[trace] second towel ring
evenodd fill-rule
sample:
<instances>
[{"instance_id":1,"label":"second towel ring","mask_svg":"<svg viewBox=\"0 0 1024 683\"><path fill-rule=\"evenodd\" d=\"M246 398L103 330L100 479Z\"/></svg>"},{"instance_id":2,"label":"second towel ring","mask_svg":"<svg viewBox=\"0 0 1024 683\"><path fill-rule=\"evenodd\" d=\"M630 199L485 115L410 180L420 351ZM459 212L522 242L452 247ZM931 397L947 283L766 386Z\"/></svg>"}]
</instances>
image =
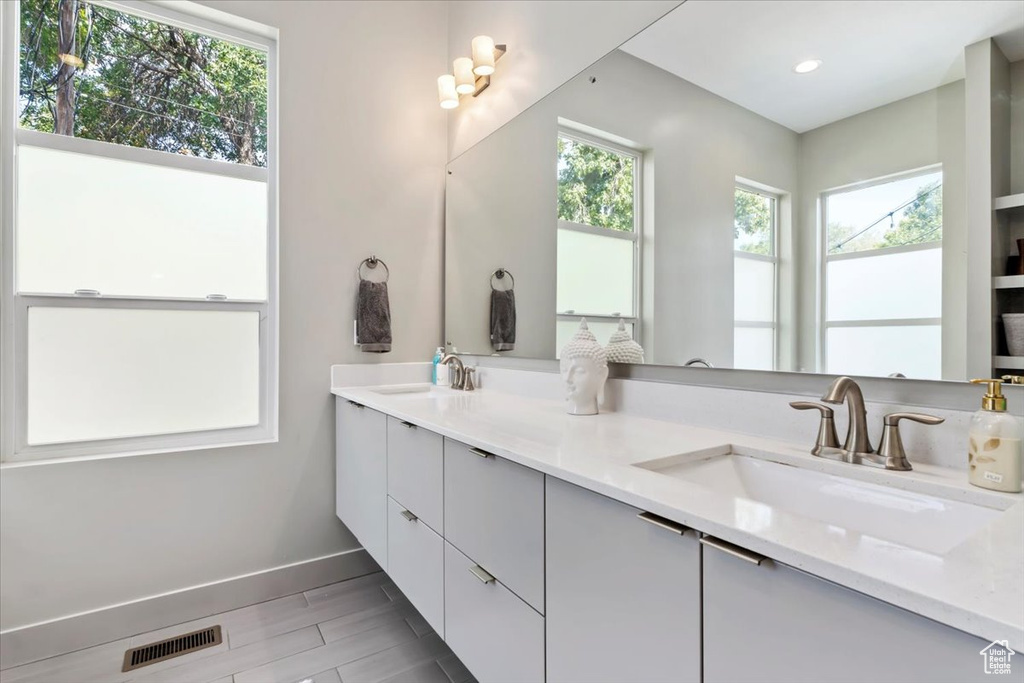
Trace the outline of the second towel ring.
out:
<instances>
[{"instance_id":1,"label":"second towel ring","mask_svg":"<svg viewBox=\"0 0 1024 683\"><path fill-rule=\"evenodd\" d=\"M357 268L357 275L361 281L365 279L362 274L362 267L365 265L371 269L375 269L379 263L384 267L385 275L384 283L387 283L390 277L390 272L388 266L382 259L378 259L375 255L371 255L371 256L363 260Z\"/></svg>"},{"instance_id":2,"label":"second towel ring","mask_svg":"<svg viewBox=\"0 0 1024 683\"><path fill-rule=\"evenodd\" d=\"M490 283L492 289L498 291L495 285L495 279L502 280L507 275L511 282L511 287L508 289L514 289L515 285L514 277L511 272L503 268L499 268L492 273Z\"/></svg>"}]
</instances>

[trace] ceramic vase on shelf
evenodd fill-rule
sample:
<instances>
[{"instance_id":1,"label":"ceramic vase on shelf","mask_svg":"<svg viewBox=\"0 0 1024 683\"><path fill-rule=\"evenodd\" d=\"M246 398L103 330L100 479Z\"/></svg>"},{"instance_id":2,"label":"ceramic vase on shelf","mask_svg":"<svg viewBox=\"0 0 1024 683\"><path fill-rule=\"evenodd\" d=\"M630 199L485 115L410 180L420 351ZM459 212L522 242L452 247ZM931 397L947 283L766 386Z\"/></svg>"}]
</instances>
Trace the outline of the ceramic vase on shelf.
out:
<instances>
[{"instance_id":1,"label":"ceramic vase on shelf","mask_svg":"<svg viewBox=\"0 0 1024 683\"><path fill-rule=\"evenodd\" d=\"M607 354L588 327L585 319L581 319L579 328L573 337L560 352L560 370L566 389L567 412L574 415L598 415L599 401L603 393L603 388L608 376Z\"/></svg>"},{"instance_id":2,"label":"ceramic vase on shelf","mask_svg":"<svg viewBox=\"0 0 1024 683\"><path fill-rule=\"evenodd\" d=\"M644 363L644 351L640 344L635 341L626 329L624 320L620 319L617 331L612 334L606 347L607 358L608 362L617 363L627 363L640 364Z\"/></svg>"}]
</instances>

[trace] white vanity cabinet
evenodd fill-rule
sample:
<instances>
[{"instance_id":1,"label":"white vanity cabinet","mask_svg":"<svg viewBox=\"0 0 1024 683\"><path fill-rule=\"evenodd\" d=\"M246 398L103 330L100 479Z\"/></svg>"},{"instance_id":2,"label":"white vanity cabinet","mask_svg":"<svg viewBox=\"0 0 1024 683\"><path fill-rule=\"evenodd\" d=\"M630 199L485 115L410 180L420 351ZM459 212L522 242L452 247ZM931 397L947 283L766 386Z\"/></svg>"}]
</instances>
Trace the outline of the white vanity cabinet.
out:
<instances>
[{"instance_id":1,"label":"white vanity cabinet","mask_svg":"<svg viewBox=\"0 0 1024 683\"><path fill-rule=\"evenodd\" d=\"M704 683L774 682L779 681L822 683L830 681L915 681L964 683L994 678L984 674L981 651L988 642L883 602L724 543L724 550L706 544L703 551Z\"/></svg>"},{"instance_id":2,"label":"white vanity cabinet","mask_svg":"<svg viewBox=\"0 0 1024 683\"><path fill-rule=\"evenodd\" d=\"M443 534L443 439L440 435L412 424L389 416L387 430L387 450L388 494L401 505L412 512L438 534Z\"/></svg>"},{"instance_id":3,"label":"white vanity cabinet","mask_svg":"<svg viewBox=\"0 0 1024 683\"><path fill-rule=\"evenodd\" d=\"M549 476L546 483L547 681L553 683L644 681L648 683L701 681L701 548L697 532Z\"/></svg>"},{"instance_id":4,"label":"white vanity cabinet","mask_svg":"<svg viewBox=\"0 0 1024 683\"><path fill-rule=\"evenodd\" d=\"M336 401L336 513L376 562L387 572L387 419L385 415L354 402L339 398Z\"/></svg>"},{"instance_id":5,"label":"white vanity cabinet","mask_svg":"<svg viewBox=\"0 0 1024 683\"><path fill-rule=\"evenodd\" d=\"M411 511L388 496L388 548L389 576L436 632L444 638L445 633L444 618L444 540Z\"/></svg>"}]
</instances>

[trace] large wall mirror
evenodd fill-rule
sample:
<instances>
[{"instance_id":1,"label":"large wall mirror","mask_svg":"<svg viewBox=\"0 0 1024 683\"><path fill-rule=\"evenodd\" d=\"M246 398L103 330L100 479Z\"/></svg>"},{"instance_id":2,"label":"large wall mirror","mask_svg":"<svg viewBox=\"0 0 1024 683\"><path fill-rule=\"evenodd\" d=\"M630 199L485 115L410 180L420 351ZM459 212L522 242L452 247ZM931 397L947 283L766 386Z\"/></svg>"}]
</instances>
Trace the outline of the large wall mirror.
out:
<instances>
[{"instance_id":1,"label":"large wall mirror","mask_svg":"<svg viewBox=\"0 0 1024 683\"><path fill-rule=\"evenodd\" d=\"M1024 234L1024 57L1024 1L1014 0L881 2L689 0L448 164L446 276L446 338L460 353L553 359L584 318L602 343L622 325L644 348L644 363L662 365L708 364L720 368L957 380L991 373L1024 375L1024 352L1013 343L1014 314L1024 314L1024 276L1017 257L1017 242ZM514 289L515 341L492 338L492 290Z\"/></svg>"}]
</instances>

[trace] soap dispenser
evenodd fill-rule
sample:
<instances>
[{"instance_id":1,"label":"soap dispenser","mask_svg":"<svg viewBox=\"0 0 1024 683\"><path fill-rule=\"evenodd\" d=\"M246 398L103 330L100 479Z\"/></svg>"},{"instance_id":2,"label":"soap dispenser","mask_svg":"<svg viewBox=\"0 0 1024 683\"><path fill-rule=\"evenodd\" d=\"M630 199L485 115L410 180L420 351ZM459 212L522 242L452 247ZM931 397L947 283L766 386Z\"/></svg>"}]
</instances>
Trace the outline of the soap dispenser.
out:
<instances>
[{"instance_id":1,"label":"soap dispenser","mask_svg":"<svg viewBox=\"0 0 1024 683\"><path fill-rule=\"evenodd\" d=\"M973 485L988 489L1006 492L1020 492L1022 488L1022 428L1020 420L1007 413L1007 400L1001 393L1001 380L983 379L971 379L972 383L989 385L982 401L982 409L975 413L971 420L969 431L969 482Z\"/></svg>"}]
</instances>

